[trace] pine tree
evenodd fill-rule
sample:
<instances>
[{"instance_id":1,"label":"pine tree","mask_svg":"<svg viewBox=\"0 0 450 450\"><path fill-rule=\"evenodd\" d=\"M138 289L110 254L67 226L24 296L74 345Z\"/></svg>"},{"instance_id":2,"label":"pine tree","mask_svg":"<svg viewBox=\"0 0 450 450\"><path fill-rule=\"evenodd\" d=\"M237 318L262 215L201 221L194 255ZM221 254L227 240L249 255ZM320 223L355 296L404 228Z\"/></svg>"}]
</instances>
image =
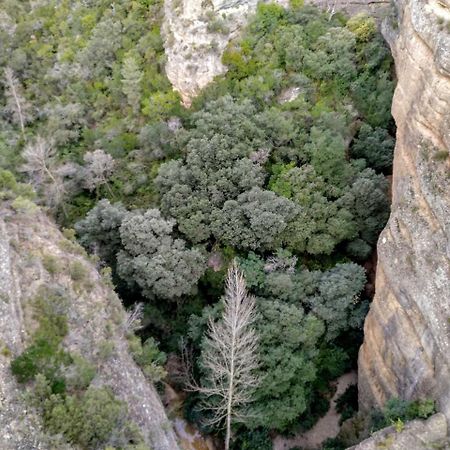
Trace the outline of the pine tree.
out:
<instances>
[{"instance_id":1,"label":"pine tree","mask_svg":"<svg viewBox=\"0 0 450 450\"><path fill-rule=\"evenodd\" d=\"M122 91L127 98L128 103L132 108L134 113L137 114L140 108L141 90L140 84L142 79L142 73L136 60L132 55L124 59L121 73L122 75Z\"/></svg>"}]
</instances>

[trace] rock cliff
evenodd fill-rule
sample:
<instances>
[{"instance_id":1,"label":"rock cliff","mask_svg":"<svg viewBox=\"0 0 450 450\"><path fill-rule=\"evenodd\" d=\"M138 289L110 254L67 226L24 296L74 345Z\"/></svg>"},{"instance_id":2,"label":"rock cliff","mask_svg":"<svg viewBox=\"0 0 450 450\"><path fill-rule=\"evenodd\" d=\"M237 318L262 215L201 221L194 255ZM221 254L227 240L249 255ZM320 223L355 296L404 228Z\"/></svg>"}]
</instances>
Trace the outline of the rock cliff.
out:
<instances>
[{"instance_id":1,"label":"rock cliff","mask_svg":"<svg viewBox=\"0 0 450 450\"><path fill-rule=\"evenodd\" d=\"M396 16L385 22L384 33L391 46L396 65L398 82L394 97L392 110L397 126L397 139L393 169L392 210L389 221L378 242L378 263L376 281L376 294L364 326L365 339L359 355L359 387L360 405L363 410L382 405L390 396L408 399L431 397L437 401L438 408L450 420L450 192L449 188L450 106L450 3L434 0L396 0Z\"/></svg>"},{"instance_id":2,"label":"rock cliff","mask_svg":"<svg viewBox=\"0 0 450 450\"><path fill-rule=\"evenodd\" d=\"M138 426L147 445L154 450L177 450L178 446L160 399L153 385L146 380L142 372L134 362L128 350L127 340L124 334L126 315L119 300L105 277L100 275L93 264L78 245L64 237L52 222L40 210L14 211L7 202L0 203L0 429L0 448L4 450L66 448L60 443L52 443L42 430L38 415L29 407L23 397L24 386L16 383L10 369L11 359L20 354L29 343L30 336L35 326L32 311L32 302L41 286L57 285L64 290L68 304L67 308L68 332L63 342L64 349L74 354L79 354L96 367L96 375L92 382L95 387L109 386L117 397L127 404L130 419ZM70 272L70 267L76 262L83 270L83 281ZM55 261L54 267L49 271L44 262ZM108 348L107 355L101 348Z\"/></svg>"},{"instance_id":3,"label":"rock cliff","mask_svg":"<svg viewBox=\"0 0 450 450\"><path fill-rule=\"evenodd\" d=\"M258 0L165 0L163 31L167 59L166 72L168 77L174 87L181 95L185 105L189 106L192 99L208 84L217 76L225 72L225 67L221 61L222 54L229 41L238 35L239 31L246 22L249 14L255 11Z\"/></svg>"}]
</instances>

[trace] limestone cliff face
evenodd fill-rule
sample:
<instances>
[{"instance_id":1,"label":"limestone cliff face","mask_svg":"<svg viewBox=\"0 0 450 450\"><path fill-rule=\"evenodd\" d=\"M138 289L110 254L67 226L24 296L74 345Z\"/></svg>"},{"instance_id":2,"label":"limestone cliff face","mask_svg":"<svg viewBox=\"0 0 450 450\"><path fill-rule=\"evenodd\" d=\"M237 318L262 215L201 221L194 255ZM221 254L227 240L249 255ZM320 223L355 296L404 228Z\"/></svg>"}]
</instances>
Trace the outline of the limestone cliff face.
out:
<instances>
[{"instance_id":1,"label":"limestone cliff face","mask_svg":"<svg viewBox=\"0 0 450 450\"><path fill-rule=\"evenodd\" d=\"M139 427L147 445L154 450L175 450L179 448L159 397L153 385L146 380L142 372L134 362L128 350L127 340L124 335L126 316L120 301L108 283L99 273L78 245L66 239L51 221L42 212L16 213L4 203L0 203L0 427L0 450L61 449L72 448L59 442L55 444L42 430L39 418L23 399L24 386L16 383L10 368L11 359L21 353L29 343L30 335L35 326L32 311L32 303L40 286L57 286L64 291L64 298L68 300L67 315L69 331L63 342L64 348L74 354L79 354L95 366L97 374L92 382L94 386L109 386L117 397L126 402L131 420ZM74 281L69 268L75 261L84 268L83 281ZM57 269L51 273L45 269L45 258L51 256L57 263ZM108 354L102 354L102 348L108 348Z\"/></svg>"},{"instance_id":2,"label":"limestone cliff face","mask_svg":"<svg viewBox=\"0 0 450 450\"><path fill-rule=\"evenodd\" d=\"M257 0L165 0L164 7L164 13L163 32L167 59L166 68L167 75L172 84L182 97L184 104L189 106L192 99L208 84L217 76L225 72L225 67L221 61L222 54L229 41L238 35L239 31L246 22L248 15L256 10Z\"/></svg>"},{"instance_id":3,"label":"limestone cliff face","mask_svg":"<svg viewBox=\"0 0 450 450\"><path fill-rule=\"evenodd\" d=\"M450 3L434 0L396 0L397 18L385 24L385 35L390 43L395 60L398 83L394 96L392 110L397 126L397 140L394 159L392 212L389 221L378 242L378 261L375 297L364 326L365 337L359 356L359 378L360 406L364 409L381 405L389 398L395 396L407 399L430 396L437 401L439 410L450 420L450 191L449 187L450 109Z\"/></svg>"}]
</instances>

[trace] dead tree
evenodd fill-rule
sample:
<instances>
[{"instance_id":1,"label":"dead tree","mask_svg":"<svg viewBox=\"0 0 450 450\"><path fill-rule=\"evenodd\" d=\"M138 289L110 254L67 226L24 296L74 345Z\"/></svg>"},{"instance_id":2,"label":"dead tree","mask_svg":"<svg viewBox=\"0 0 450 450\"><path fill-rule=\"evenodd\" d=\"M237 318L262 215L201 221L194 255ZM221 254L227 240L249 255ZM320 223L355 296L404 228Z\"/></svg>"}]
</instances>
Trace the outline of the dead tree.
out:
<instances>
[{"instance_id":1,"label":"dead tree","mask_svg":"<svg viewBox=\"0 0 450 450\"><path fill-rule=\"evenodd\" d=\"M253 399L253 392L260 382L254 371L259 367L258 352L258 340L253 326L256 314L255 298L247 293L244 277L234 261L228 271L225 295L223 300L224 308L223 313L219 321L210 320L201 359L205 374L204 383L200 386L192 382L190 387L206 396L202 408L212 412L212 416L208 421L208 425L224 426L226 431L225 442L225 449L229 450L231 435L231 425L235 422L244 422L249 417L248 406Z\"/></svg>"},{"instance_id":2,"label":"dead tree","mask_svg":"<svg viewBox=\"0 0 450 450\"><path fill-rule=\"evenodd\" d=\"M21 92L22 88L18 79L16 78L12 69L8 67L4 69L5 96L7 100L5 110L12 115L13 120L19 124L21 128L22 136L25 137L25 125L30 119L28 112L29 108L29 104L23 96Z\"/></svg>"},{"instance_id":3,"label":"dead tree","mask_svg":"<svg viewBox=\"0 0 450 450\"><path fill-rule=\"evenodd\" d=\"M98 149L92 152L87 152L84 156L84 160L86 164L84 172L84 186L91 191L96 190L98 198L98 186L105 185L112 197L113 193L108 183L108 179L113 173L115 166L115 161L111 156L100 149Z\"/></svg>"},{"instance_id":4,"label":"dead tree","mask_svg":"<svg viewBox=\"0 0 450 450\"><path fill-rule=\"evenodd\" d=\"M25 162L20 169L28 175L30 182L35 188L43 193L45 202L48 206L53 207L61 206L65 216L67 216L64 205L64 199L68 192L68 185L65 179L74 175L77 169L76 166L69 164L58 166L55 161L56 152L51 143L42 137L38 136L34 142L27 145L22 153L22 156Z\"/></svg>"}]
</instances>

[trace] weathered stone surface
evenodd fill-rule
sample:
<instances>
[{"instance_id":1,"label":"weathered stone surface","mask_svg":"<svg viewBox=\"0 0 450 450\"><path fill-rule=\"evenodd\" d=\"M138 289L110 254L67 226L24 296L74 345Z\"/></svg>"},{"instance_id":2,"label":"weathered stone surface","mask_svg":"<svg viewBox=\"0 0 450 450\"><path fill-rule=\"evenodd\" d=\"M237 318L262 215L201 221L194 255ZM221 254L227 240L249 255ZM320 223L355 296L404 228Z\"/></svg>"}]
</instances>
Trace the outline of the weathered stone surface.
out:
<instances>
[{"instance_id":1,"label":"weathered stone surface","mask_svg":"<svg viewBox=\"0 0 450 450\"><path fill-rule=\"evenodd\" d=\"M4 204L0 204L0 430L0 450L62 449L72 448L45 435L41 427L39 418L25 403L23 397L24 387L17 384L10 370L11 358L18 355L26 347L34 327L32 302L40 286L57 286L64 291L64 298L68 300L68 318L69 332L62 343L67 350L81 355L96 366L97 374L93 381L95 386L110 386L117 397L126 402L131 418L139 427L149 447L155 450L175 450L179 448L159 397L153 385L146 380L141 370L137 367L128 351L127 339L124 335L126 315L117 296L86 256L81 248L66 239L49 219L39 211L34 215L18 214ZM68 268L75 260L84 265L86 273L82 281L75 282L71 277ZM50 255L57 260L58 272L52 275L45 270L42 262L45 255ZM102 349L107 345L110 351L109 355L102 355Z\"/></svg>"},{"instance_id":2,"label":"weathered stone surface","mask_svg":"<svg viewBox=\"0 0 450 450\"><path fill-rule=\"evenodd\" d=\"M386 23L384 32L391 46L395 60L398 82L393 101L393 113L397 126L397 140L394 159L392 212L389 221L378 242L378 260L375 297L365 323L365 339L359 357L359 395L361 408L366 410L373 406L381 406L390 396L408 399L431 397L437 401L438 409L450 419L450 194L449 186L450 110L450 79L448 70L450 55L450 34L444 23L450 19L450 7L441 1L397 0L398 23Z\"/></svg>"},{"instance_id":3,"label":"weathered stone surface","mask_svg":"<svg viewBox=\"0 0 450 450\"><path fill-rule=\"evenodd\" d=\"M347 450L378 450L382 449L389 450L424 450L437 449L446 450L450 448L447 436L447 426L446 417L439 413L434 415L425 421L417 420L412 421L406 424L403 430L396 430L395 427L389 427L375 433L369 438L357 445Z\"/></svg>"},{"instance_id":4,"label":"weathered stone surface","mask_svg":"<svg viewBox=\"0 0 450 450\"><path fill-rule=\"evenodd\" d=\"M163 31L167 59L166 68L166 73L174 88L180 93L185 104L190 105L191 100L208 84L217 76L225 72L225 67L221 61L222 54L229 41L237 36L240 30L247 20L248 15L256 10L257 0L165 0Z\"/></svg>"}]
</instances>

